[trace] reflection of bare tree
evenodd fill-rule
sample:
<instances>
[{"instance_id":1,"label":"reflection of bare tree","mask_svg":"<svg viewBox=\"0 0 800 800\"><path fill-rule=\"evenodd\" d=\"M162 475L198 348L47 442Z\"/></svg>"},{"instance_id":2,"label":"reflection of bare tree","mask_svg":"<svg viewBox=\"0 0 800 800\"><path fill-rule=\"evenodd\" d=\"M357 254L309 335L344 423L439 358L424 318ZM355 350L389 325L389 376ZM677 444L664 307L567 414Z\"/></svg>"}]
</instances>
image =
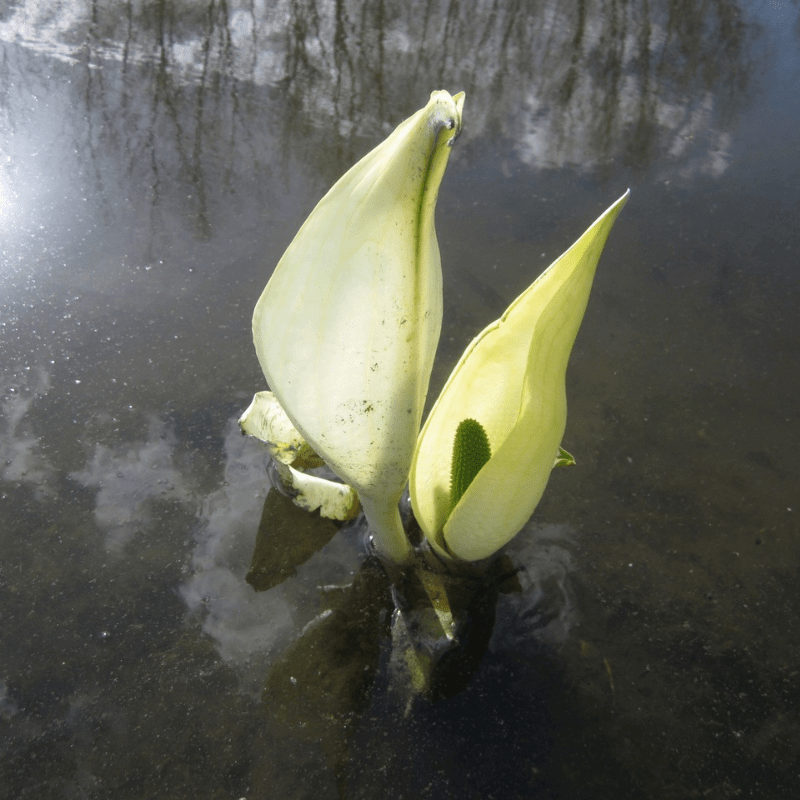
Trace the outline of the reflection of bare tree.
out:
<instances>
[{"instance_id":1,"label":"reflection of bare tree","mask_svg":"<svg viewBox=\"0 0 800 800\"><path fill-rule=\"evenodd\" d=\"M409 4L394 0L280 0L266 9L253 0L162 0L144 4L129 0L86 0L76 13L47 12L31 0L22 0L0 23L0 40L19 38L85 68L73 88L86 112L85 124L75 124L77 152L89 155L100 181L102 153L116 166L122 154L127 182L146 186L156 210L164 192L179 189L202 237L209 235L212 204L222 188L262 170L265 163L286 165L300 159L329 182L365 148L359 134L372 141L422 103L431 88L466 89L469 103L469 136L512 136L522 159L539 166L579 165L588 169L620 157L643 166L665 151L682 158L682 141L702 130L711 149L746 96L750 78L754 28L744 22L737 0L698 3L693 0L478 0L469 4L446 0ZM23 71L21 64L9 64L6 74ZM114 170L101 180L117 180Z\"/></svg>"},{"instance_id":2,"label":"reflection of bare tree","mask_svg":"<svg viewBox=\"0 0 800 800\"><path fill-rule=\"evenodd\" d=\"M321 15L324 5L307 0L292 3L298 17L314 23L289 26L289 54L294 69L287 72L287 87L307 118L320 118L320 111L330 110L335 128L373 127L390 114L395 122L419 104L419 87L438 86L467 90L470 108L470 134L511 135L520 142L520 153L532 163L557 166L568 162L588 166L622 155L645 164L656 150L670 149L670 137L686 134L693 106L703 106L705 128L726 125L728 115L744 98L752 68L749 52L754 30L743 23L738 4L721 0L710 7L687 0L667 2L609 0L529 3L482 0L469 5L435 0L413 5L376 1L362 7L338 1L332 20Z\"/></svg>"}]
</instances>

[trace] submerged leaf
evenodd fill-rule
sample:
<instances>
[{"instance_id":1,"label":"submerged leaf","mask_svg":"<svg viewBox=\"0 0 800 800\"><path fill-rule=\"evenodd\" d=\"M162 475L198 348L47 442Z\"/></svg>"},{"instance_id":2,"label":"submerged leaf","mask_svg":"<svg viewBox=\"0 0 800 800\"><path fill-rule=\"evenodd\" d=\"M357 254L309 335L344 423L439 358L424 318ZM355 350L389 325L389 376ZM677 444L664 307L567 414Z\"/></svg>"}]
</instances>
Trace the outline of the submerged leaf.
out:
<instances>
[{"instance_id":1,"label":"submerged leaf","mask_svg":"<svg viewBox=\"0 0 800 800\"><path fill-rule=\"evenodd\" d=\"M245 579L256 591L265 591L279 584L296 573L297 569L330 541L340 528L342 524L310 514L293 503L291 499L273 488L268 493L263 509L250 566Z\"/></svg>"}]
</instances>

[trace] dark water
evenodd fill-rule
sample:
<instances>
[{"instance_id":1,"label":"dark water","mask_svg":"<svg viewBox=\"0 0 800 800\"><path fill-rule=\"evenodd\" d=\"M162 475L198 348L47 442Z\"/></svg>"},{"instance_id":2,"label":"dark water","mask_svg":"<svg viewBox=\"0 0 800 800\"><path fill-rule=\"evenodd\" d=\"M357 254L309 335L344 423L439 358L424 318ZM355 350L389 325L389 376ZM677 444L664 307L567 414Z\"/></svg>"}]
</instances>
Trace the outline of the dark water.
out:
<instances>
[{"instance_id":1,"label":"dark water","mask_svg":"<svg viewBox=\"0 0 800 800\"><path fill-rule=\"evenodd\" d=\"M800 10L796 2L424 2L65 2L0 3L0 328L2 403L0 423L0 796L11 798L788 798L800 791L800 747L798 347L800 340ZM361 529L328 530L329 542L286 580L258 594L244 581L260 526L307 538L307 522L268 505L264 453L236 431L235 420L263 383L250 338L251 308L284 248L326 187L437 88L467 91L464 127L442 188L437 220L445 277L445 325L431 393L434 397L464 345L629 185L633 194L609 241L570 368L567 446L579 467L555 473L533 520L506 551L519 582L489 595L473 618L479 649L447 678L436 701L407 702L392 655L386 582L364 554Z\"/></svg>"}]
</instances>

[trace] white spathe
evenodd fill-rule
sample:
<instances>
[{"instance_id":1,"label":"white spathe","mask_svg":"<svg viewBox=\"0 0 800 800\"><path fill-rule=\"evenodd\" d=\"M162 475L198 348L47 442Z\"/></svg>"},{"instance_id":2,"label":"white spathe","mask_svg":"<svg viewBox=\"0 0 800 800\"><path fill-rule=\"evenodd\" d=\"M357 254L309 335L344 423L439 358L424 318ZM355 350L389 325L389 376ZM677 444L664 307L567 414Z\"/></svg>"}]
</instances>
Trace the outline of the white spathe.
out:
<instances>
[{"instance_id":1,"label":"white spathe","mask_svg":"<svg viewBox=\"0 0 800 800\"><path fill-rule=\"evenodd\" d=\"M506 544L527 522L544 492L566 425L565 375L568 361L588 300L598 260L615 220L630 195L627 191L496 320L473 340L454 369L420 433L410 476L410 491L414 513L428 539L439 553L467 561L485 559ZM450 512L450 472L455 432L461 420L474 418L486 429L492 454L455 507Z\"/></svg>"},{"instance_id":2,"label":"white spathe","mask_svg":"<svg viewBox=\"0 0 800 800\"><path fill-rule=\"evenodd\" d=\"M441 267L433 213L454 138L460 133L464 95L436 91L426 106L404 122L385 140L347 172L320 201L285 252L255 307L252 330L259 362L270 386L295 428L341 479L357 490L380 551L397 562L407 561L412 554L396 506L407 480L441 327L442 307Z\"/></svg>"}]
</instances>

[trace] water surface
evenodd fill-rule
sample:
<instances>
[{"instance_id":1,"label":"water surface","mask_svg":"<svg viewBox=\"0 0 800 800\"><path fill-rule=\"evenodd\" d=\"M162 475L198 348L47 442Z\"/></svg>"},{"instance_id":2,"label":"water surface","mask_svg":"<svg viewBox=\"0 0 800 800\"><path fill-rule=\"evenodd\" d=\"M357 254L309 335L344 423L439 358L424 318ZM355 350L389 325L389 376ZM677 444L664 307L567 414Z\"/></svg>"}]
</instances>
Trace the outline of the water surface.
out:
<instances>
[{"instance_id":1,"label":"water surface","mask_svg":"<svg viewBox=\"0 0 800 800\"><path fill-rule=\"evenodd\" d=\"M668 798L791 797L800 789L798 633L798 314L800 234L800 26L797 3L781 2L426 2L410 6L389 2L37 2L20 0L0 9L0 331L2 416L0 420L0 795L15 798ZM570 410L565 444L579 466L555 474L532 521L506 551L519 582L487 596L474 622L487 644L435 700L407 702L392 654L386 584L365 554L362 527L310 532L299 518L268 508L264 452L240 435L234 422L263 382L249 335L253 304L293 234L330 184L438 88L467 91L464 124L441 191L437 219L445 282L445 324L430 394L434 397L466 344L629 186L633 195L609 240L568 375ZM245 580L263 515L266 528L328 537L329 542L283 582L257 593Z\"/></svg>"}]
</instances>

